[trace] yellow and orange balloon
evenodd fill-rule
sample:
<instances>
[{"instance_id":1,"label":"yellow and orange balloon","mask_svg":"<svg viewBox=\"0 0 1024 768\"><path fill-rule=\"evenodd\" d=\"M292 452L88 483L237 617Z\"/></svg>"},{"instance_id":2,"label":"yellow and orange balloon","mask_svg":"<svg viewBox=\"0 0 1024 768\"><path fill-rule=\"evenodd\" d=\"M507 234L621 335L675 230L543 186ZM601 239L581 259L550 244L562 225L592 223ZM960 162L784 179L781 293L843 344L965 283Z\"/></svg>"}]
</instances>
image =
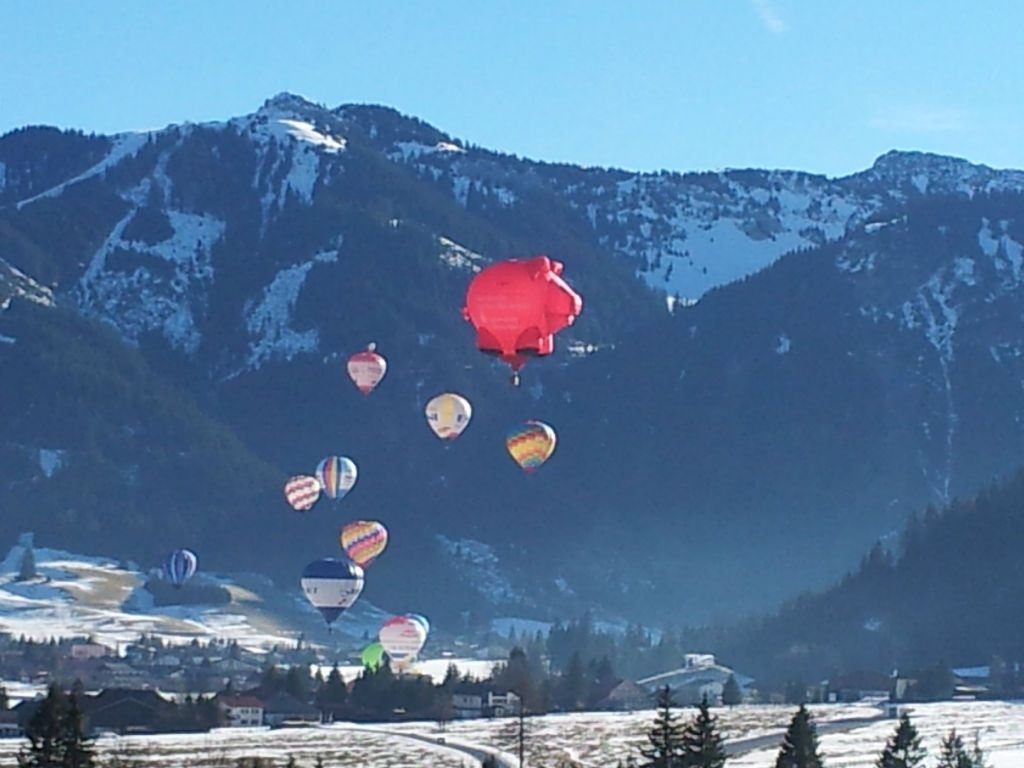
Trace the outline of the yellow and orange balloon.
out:
<instances>
[{"instance_id":1,"label":"yellow and orange balloon","mask_svg":"<svg viewBox=\"0 0 1024 768\"><path fill-rule=\"evenodd\" d=\"M388 536L387 530L383 524L377 521L358 520L347 523L342 529L339 536L340 546L344 549L349 558L364 569L375 560L387 546Z\"/></svg>"},{"instance_id":2,"label":"yellow and orange balloon","mask_svg":"<svg viewBox=\"0 0 1024 768\"><path fill-rule=\"evenodd\" d=\"M554 429L546 423L534 420L530 420L515 427L508 432L506 440L506 446L509 453L522 469L528 473L532 472L550 458L555 449L557 438Z\"/></svg>"}]
</instances>

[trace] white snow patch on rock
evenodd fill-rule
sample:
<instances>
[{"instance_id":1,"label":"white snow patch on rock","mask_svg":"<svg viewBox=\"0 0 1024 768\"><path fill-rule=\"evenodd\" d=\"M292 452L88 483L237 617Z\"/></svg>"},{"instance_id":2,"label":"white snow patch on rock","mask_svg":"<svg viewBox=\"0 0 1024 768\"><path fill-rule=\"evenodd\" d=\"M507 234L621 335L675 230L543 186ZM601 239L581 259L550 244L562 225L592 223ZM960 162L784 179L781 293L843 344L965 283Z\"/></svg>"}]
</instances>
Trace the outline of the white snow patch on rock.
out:
<instances>
[{"instance_id":1,"label":"white snow patch on rock","mask_svg":"<svg viewBox=\"0 0 1024 768\"><path fill-rule=\"evenodd\" d=\"M201 335L196 326L195 314L204 310L204 290L196 290L197 286L209 285L213 281L212 246L222 237L226 227L224 222L211 216L171 210L165 212L173 230L172 237L154 244L125 240L122 233L136 212L133 208L114 228L92 258L79 283L78 290L80 306L85 314L99 317L116 326L128 341L136 344L143 333L157 330L174 347L192 354L199 346ZM137 256L140 263L132 269L110 268L107 260L114 254L127 257L129 264ZM155 259L167 268L146 265L147 259Z\"/></svg>"},{"instance_id":2,"label":"white snow patch on rock","mask_svg":"<svg viewBox=\"0 0 1024 768\"><path fill-rule=\"evenodd\" d=\"M63 449L53 449L39 448L39 465L45 476L48 478L52 477L55 472L64 466L67 451Z\"/></svg>"},{"instance_id":3,"label":"white snow patch on rock","mask_svg":"<svg viewBox=\"0 0 1024 768\"><path fill-rule=\"evenodd\" d=\"M485 260L483 256L461 245L446 237L442 236L437 239L442 249L438 255L439 259L452 267L476 272L480 271Z\"/></svg>"},{"instance_id":4,"label":"white snow patch on rock","mask_svg":"<svg viewBox=\"0 0 1024 768\"><path fill-rule=\"evenodd\" d=\"M47 306L54 306L53 291L48 287L42 285L13 266L0 259L0 285L7 283L13 288L13 295ZM8 309L10 302L10 295L0 305L0 309Z\"/></svg>"},{"instance_id":5,"label":"white snow patch on rock","mask_svg":"<svg viewBox=\"0 0 1024 768\"><path fill-rule=\"evenodd\" d=\"M310 270L318 263L330 263L338 261L338 252L333 250L318 253L310 261L279 271L271 283L263 291L261 299L255 305L247 304L244 311L247 331L257 338L250 343L250 353L246 363L249 369L257 369L264 362L271 359L291 360L300 353L313 352L318 348L319 336L316 328L298 331L290 327L292 312Z\"/></svg>"},{"instance_id":6,"label":"white snow patch on rock","mask_svg":"<svg viewBox=\"0 0 1024 768\"><path fill-rule=\"evenodd\" d=\"M152 134L148 132L118 134L112 137L113 145L105 158L90 168L78 175L40 193L17 203L16 207L20 209L24 206L41 199L60 195L69 186L97 175L115 165L128 156L136 154L147 142Z\"/></svg>"}]
</instances>

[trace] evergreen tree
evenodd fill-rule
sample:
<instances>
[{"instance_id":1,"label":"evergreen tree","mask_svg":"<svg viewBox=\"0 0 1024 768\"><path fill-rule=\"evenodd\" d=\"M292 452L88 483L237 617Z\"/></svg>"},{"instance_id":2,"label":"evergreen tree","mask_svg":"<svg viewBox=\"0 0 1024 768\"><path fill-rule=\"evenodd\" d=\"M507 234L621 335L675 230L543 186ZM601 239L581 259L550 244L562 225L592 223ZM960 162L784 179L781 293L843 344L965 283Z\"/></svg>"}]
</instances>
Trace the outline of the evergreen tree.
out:
<instances>
[{"instance_id":1,"label":"evergreen tree","mask_svg":"<svg viewBox=\"0 0 1024 768\"><path fill-rule=\"evenodd\" d=\"M64 753L62 740L61 715L65 706L64 695L56 684L51 684L46 697L36 707L25 728L25 735L29 742L28 752L22 749L17 757L20 768L51 768L61 765Z\"/></svg>"},{"instance_id":2,"label":"evergreen tree","mask_svg":"<svg viewBox=\"0 0 1024 768\"><path fill-rule=\"evenodd\" d=\"M722 737L718 731L716 723L717 718L710 713L706 694L698 707L698 712L694 719L687 725L683 737L683 765L687 768L722 768L726 760Z\"/></svg>"},{"instance_id":3,"label":"evergreen tree","mask_svg":"<svg viewBox=\"0 0 1024 768\"><path fill-rule=\"evenodd\" d=\"M806 706L801 704L790 724L785 735L774 768L822 768L822 761L818 751L818 746L816 730Z\"/></svg>"},{"instance_id":4,"label":"evergreen tree","mask_svg":"<svg viewBox=\"0 0 1024 768\"><path fill-rule=\"evenodd\" d=\"M731 673L723 687L722 696L722 704L729 706L734 706L742 702L742 692L735 678Z\"/></svg>"},{"instance_id":5,"label":"evergreen tree","mask_svg":"<svg viewBox=\"0 0 1024 768\"><path fill-rule=\"evenodd\" d=\"M24 549L21 559L19 572L16 581L26 581L37 578L38 575L35 562L34 552L33 547L29 546Z\"/></svg>"},{"instance_id":6,"label":"evergreen tree","mask_svg":"<svg viewBox=\"0 0 1024 768\"><path fill-rule=\"evenodd\" d=\"M986 761L985 756L980 744L980 735L978 731L975 731L971 752L971 758L972 768L990 768Z\"/></svg>"},{"instance_id":7,"label":"evergreen tree","mask_svg":"<svg viewBox=\"0 0 1024 768\"><path fill-rule=\"evenodd\" d=\"M91 768L94 764L94 742L86 734L83 714L80 709L78 696L73 693L66 700L66 706L61 719L61 732L64 751L64 757L61 768Z\"/></svg>"},{"instance_id":8,"label":"evergreen tree","mask_svg":"<svg viewBox=\"0 0 1024 768\"><path fill-rule=\"evenodd\" d=\"M445 676L441 685L447 690L451 690L459 681L460 677L458 667L453 663L449 663L446 669Z\"/></svg>"},{"instance_id":9,"label":"evergreen tree","mask_svg":"<svg viewBox=\"0 0 1024 768\"><path fill-rule=\"evenodd\" d=\"M300 665L290 666L285 676L283 689L290 695L301 701L307 701L309 694L309 685L310 677L308 667Z\"/></svg>"},{"instance_id":10,"label":"evergreen tree","mask_svg":"<svg viewBox=\"0 0 1024 768\"><path fill-rule=\"evenodd\" d=\"M540 712L542 708L530 668L530 664L524 650L517 646L510 651L507 663L494 677L495 685L501 689L515 692L520 698L525 709L530 712Z\"/></svg>"},{"instance_id":11,"label":"evergreen tree","mask_svg":"<svg viewBox=\"0 0 1024 768\"><path fill-rule=\"evenodd\" d=\"M646 735L650 746L639 749L646 762L640 763L639 768L683 768L684 764L683 755L685 730L673 710L674 704L669 687L665 686L659 690L657 702L657 712L653 725Z\"/></svg>"},{"instance_id":12,"label":"evergreen tree","mask_svg":"<svg viewBox=\"0 0 1024 768\"><path fill-rule=\"evenodd\" d=\"M967 752L961 738L953 728L941 742L939 759L936 768L974 768L974 764Z\"/></svg>"},{"instance_id":13,"label":"evergreen tree","mask_svg":"<svg viewBox=\"0 0 1024 768\"><path fill-rule=\"evenodd\" d=\"M20 768L92 768L94 761L93 743L86 735L83 716L76 696L66 697L56 684L51 684L46 697L37 706L27 725L25 734L29 741L28 751L21 750L17 758Z\"/></svg>"},{"instance_id":14,"label":"evergreen tree","mask_svg":"<svg viewBox=\"0 0 1024 768\"><path fill-rule=\"evenodd\" d=\"M585 698L587 688L582 659L578 652L574 652L570 658L567 668L560 682L559 702L563 708L570 711L579 709Z\"/></svg>"},{"instance_id":15,"label":"evergreen tree","mask_svg":"<svg viewBox=\"0 0 1024 768\"><path fill-rule=\"evenodd\" d=\"M319 688L316 695L316 704L321 711L336 717L344 710L348 699L348 690L338 668L334 665L325 682Z\"/></svg>"},{"instance_id":16,"label":"evergreen tree","mask_svg":"<svg viewBox=\"0 0 1024 768\"><path fill-rule=\"evenodd\" d=\"M911 721L908 714L904 712L901 716L895 732L890 738L876 764L880 768L913 768L922 764L926 751L921 745L921 739Z\"/></svg>"}]
</instances>

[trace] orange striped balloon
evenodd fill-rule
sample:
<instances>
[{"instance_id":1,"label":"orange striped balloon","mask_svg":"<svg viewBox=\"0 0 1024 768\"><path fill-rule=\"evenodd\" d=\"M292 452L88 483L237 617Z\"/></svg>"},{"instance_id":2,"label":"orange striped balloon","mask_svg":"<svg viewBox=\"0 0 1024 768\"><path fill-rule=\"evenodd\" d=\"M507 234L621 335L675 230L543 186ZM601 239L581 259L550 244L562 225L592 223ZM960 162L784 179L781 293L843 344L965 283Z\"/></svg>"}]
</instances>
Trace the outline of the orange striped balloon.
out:
<instances>
[{"instance_id":1,"label":"orange striped balloon","mask_svg":"<svg viewBox=\"0 0 1024 768\"><path fill-rule=\"evenodd\" d=\"M550 425L536 420L530 420L519 426L515 427L508 432L506 446L511 456L526 472L531 473L551 456L555 449L557 439L555 431Z\"/></svg>"},{"instance_id":2,"label":"orange striped balloon","mask_svg":"<svg viewBox=\"0 0 1024 768\"><path fill-rule=\"evenodd\" d=\"M347 523L342 529L339 536L340 546L344 549L349 558L362 567L366 567L376 559L386 547L388 539L388 532L383 524L376 521L357 520Z\"/></svg>"}]
</instances>

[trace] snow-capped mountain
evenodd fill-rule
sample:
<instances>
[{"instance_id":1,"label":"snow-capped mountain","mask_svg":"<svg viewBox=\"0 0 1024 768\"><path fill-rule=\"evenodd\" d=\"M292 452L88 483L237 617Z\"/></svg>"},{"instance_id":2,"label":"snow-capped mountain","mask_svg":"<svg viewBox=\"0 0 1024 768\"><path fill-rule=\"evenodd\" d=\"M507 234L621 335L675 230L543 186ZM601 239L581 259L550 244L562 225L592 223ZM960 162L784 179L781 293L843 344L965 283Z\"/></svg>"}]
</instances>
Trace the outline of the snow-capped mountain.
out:
<instances>
[{"instance_id":1,"label":"snow-capped mountain","mask_svg":"<svg viewBox=\"0 0 1024 768\"><path fill-rule=\"evenodd\" d=\"M702 616L761 607L840 573L912 510L965 493L1024 460L1020 269L1022 171L995 171L954 158L893 151L862 173L835 180L794 171L736 170L698 174L650 174L539 163L475 147L389 108L353 105L331 109L282 93L248 116L104 138L31 127L0 138L0 303L1 363L8 372L0 414L8 426L0 444L0 504L15 511L0 533L13 536L32 515L52 520L55 547L74 537L112 537L127 558L158 557L169 538L205 548L220 567L259 569L281 579L334 548L339 524L355 516L382 519L393 534L367 588L396 611L404 601L430 605L453 625L500 608L548 619L590 608L639 617ZM580 321L559 336L553 359L530 361L520 390L509 388L497 364L477 353L459 309L472 274L496 259L544 252L566 263L565 276L586 302ZM359 484L347 498L298 517L283 504L281 484L329 454L349 455L360 465ZM504 432L526 417L553 423L560 443L550 464L528 479L504 455ZM445 389L459 391L474 403L473 424L455 444L440 445L423 423L422 405ZM371 397L361 396L344 376L344 360L373 340L389 360L388 375Z\"/></svg>"}]
</instances>

